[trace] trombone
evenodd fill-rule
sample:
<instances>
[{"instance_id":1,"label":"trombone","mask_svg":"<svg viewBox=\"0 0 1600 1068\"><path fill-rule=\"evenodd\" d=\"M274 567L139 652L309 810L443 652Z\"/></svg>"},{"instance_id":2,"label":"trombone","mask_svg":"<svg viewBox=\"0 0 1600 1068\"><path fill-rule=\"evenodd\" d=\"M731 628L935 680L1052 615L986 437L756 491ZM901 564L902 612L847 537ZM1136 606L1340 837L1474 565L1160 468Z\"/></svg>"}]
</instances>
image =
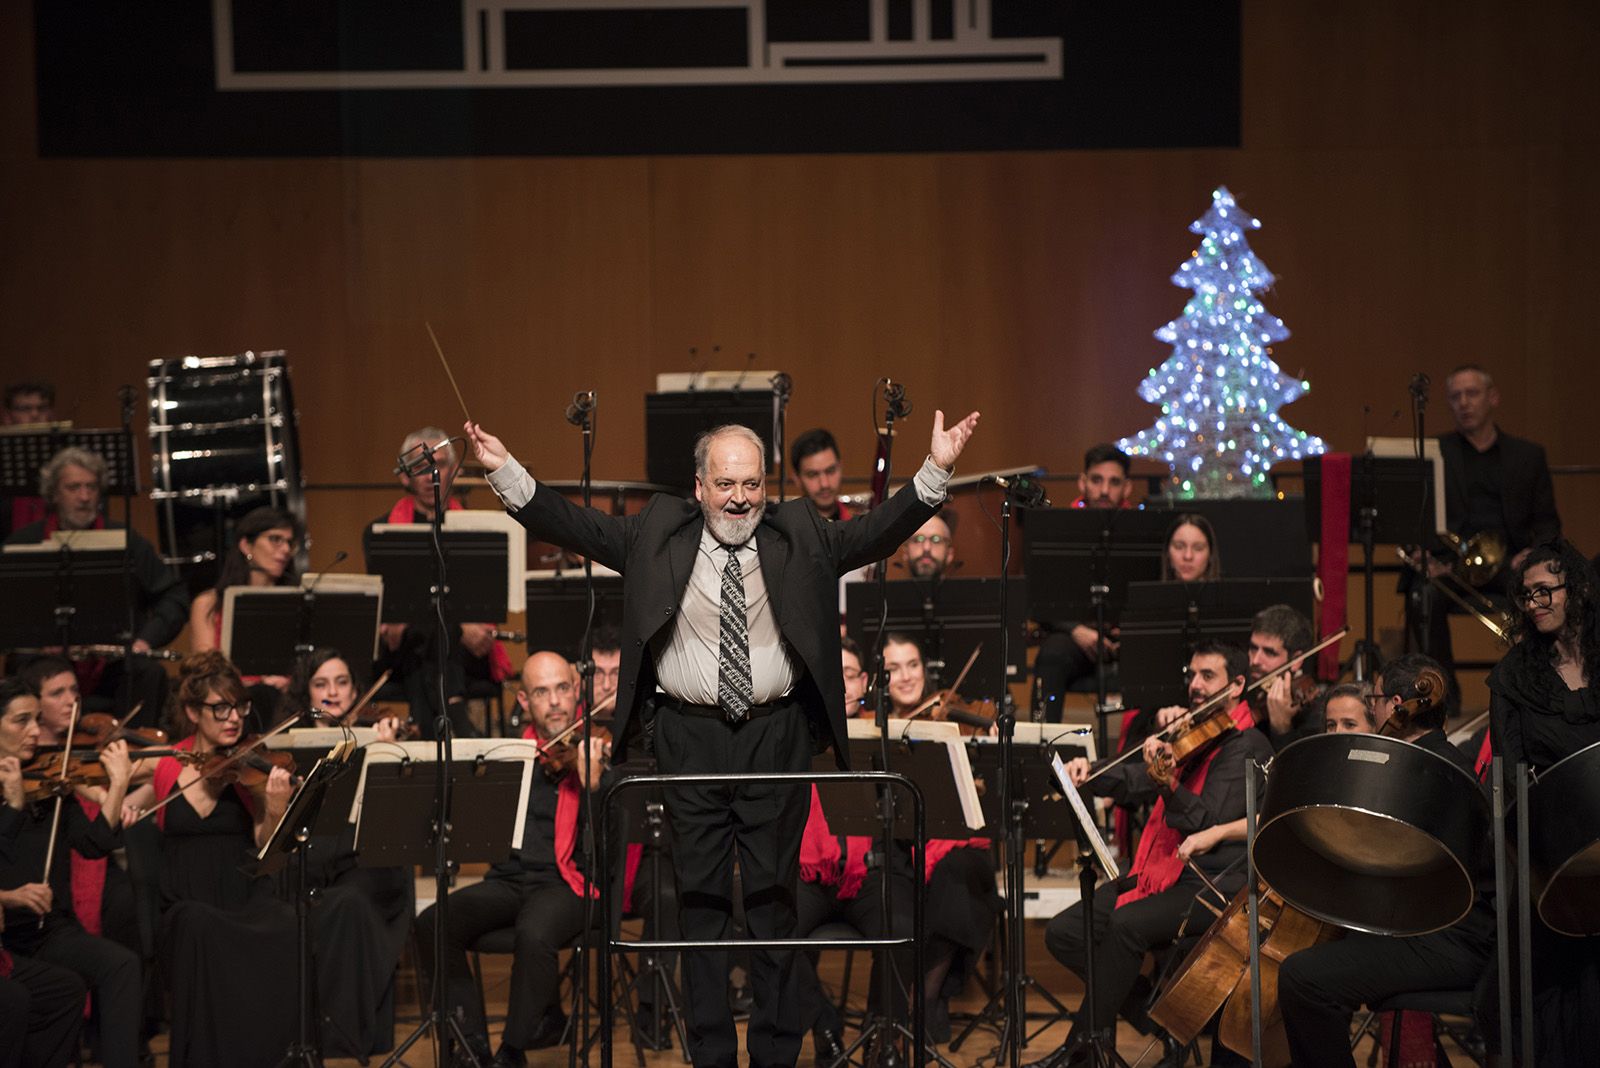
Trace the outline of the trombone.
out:
<instances>
[{"instance_id":1,"label":"trombone","mask_svg":"<svg viewBox=\"0 0 1600 1068\"><path fill-rule=\"evenodd\" d=\"M1457 558L1450 570L1439 576L1428 576L1425 562L1419 565L1403 547L1396 549L1402 560L1419 571L1432 587L1477 620L1503 643L1509 644L1513 621L1509 613L1480 591L1480 587L1493 580L1502 570L1506 559L1507 547L1504 537L1498 531L1485 531L1466 539L1446 531L1439 535Z\"/></svg>"}]
</instances>

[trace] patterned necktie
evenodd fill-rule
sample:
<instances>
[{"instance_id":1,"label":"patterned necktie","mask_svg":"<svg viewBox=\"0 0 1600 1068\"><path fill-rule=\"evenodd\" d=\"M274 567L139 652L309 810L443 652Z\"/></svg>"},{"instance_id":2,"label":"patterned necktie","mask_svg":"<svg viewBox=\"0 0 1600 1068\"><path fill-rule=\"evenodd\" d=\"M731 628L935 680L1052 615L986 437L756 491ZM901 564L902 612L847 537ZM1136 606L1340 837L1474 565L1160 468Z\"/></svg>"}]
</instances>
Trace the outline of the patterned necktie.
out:
<instances>
[{"instance_id":1,"label":"patterned necktie","mask_svg":"<svg viewBox=\"0 0 1600 1068\"><path fill-rule=\"evenodd\" d=\"M722 574L720 610L720 662L718 688L718 700L730 722L738 723L745 720L753 703L753 683L750 657L745 595L742 571L737 554L738 546L727 546L729 559Z\"/></svg>"}]
</instances>

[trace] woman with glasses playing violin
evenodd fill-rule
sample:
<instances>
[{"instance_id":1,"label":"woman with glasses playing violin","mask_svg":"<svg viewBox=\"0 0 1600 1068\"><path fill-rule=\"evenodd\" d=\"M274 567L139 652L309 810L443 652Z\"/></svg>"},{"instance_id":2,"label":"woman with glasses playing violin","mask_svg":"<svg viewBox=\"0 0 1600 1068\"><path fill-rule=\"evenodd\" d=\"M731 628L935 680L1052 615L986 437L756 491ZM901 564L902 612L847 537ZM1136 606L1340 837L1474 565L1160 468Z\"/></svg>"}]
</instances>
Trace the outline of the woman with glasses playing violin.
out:
<instances>
[{"instance_id":1,"label":"woman with glasses playing violin","mask_svg":"<svg viewBox=\"0 0 1600 1068\"><path fill-rule=\"evenodd\" d=\"M1579 750L1600 742L1600 581L1592 565L1568 541L1535 546L1513 569L1509 587L1519 612L1512 634L1513 645L1489 676L1492 749L1509 770L1525 762L1536 775ZM1549 931L1534 910L1532 952L1537 1058L1540 1064L1600 1064L1600 938L1569 938ZM1486 1006L1492 1016L1493 997Z\"/></svg>"},{"instance_id":2,"label":"woman with glasses playing violin","mask_svg":"<svg viewBox=\"0 0 1600 1068\"><path fill-rule=\"evenodd\" d=\"M295 1033L295 946L293 914L273 898L271 880L253 877L254 855L284 813L294 787L288 771L275 767L254 788L219 776L203 777L202 760L241 743L249 710L246 687L233 665L218 651L195 655L183 661L167 719L175 750L194 757L164 757L157 764L152 782L128 796L129 817L136 818L174 794L179 796L153 814L161 833L160 887L162 911L159 941L161 971L172 994L171 1065L272 1063Z\"/></svg>"},{"instance_id":3,"label":"woman with glasses playing violin","mask_svg":"<svg viewBox=\"0 0 1600 1068\"><path fill-rule=\"evenodd\" d=\"M4 907L4 940L7 951L79 974L94 995L100 1059L108 1066L131 1066L137 1063L141 972L137 955L128 948L88 933L74 914L70 857L74 850L88 857L105 857L120 845L121 805L132 769L124 743L112 743L100 757L107 776L106 808L91 819L78 803L73 786L65 786L65 794L54 794L40 775L26 776L20 766L33 759L39 741L39 699L20 679L0 680L0 794L0 902Z\"/></svg>"}]
</instances>

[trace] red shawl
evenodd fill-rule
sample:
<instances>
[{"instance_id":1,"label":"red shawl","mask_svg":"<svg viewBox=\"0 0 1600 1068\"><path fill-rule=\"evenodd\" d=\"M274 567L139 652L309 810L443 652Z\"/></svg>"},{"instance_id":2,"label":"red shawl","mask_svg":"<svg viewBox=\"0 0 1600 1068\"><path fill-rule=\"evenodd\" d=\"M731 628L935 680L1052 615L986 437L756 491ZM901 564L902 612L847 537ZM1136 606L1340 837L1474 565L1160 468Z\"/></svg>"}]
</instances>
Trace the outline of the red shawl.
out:
<instances>
[{"instance_id":1,"label":"red shawl","mask_svg":"<svg viewBox=\"0 0 1600 1068\"><path fill-rule=\"evenodd\" d=\"M156 803L163 801L173 790L184 766L174 757L164 757L158 761L152 779ZM234 788L248 812L253 815L255 810L255 802L249 790L236 782ZM190 736L174 744L171 748L179 750L190 750L194 749L195 735ZM164 823L167 807L156 813L158 826L164 830Z\"/></svg>"},{"instance_id":2,"label":"red shawl","mask_svg":"<svg viewBox=\"0 0 1600 1068\"><path fill-rule=\"evenodd\" d=\"M577 772L569 772L558 782L558 794L555 818L555 850L558 869L562 877L573 893L581 897L584 893L585 879L575 862L578 832L578 820L581 808L581 788ZM625 864L625 894L624 909L628 907L635 876L642 852L642 845L635 843L628 847ZM533 724L524 727L523 738L532 741L541 751L546 747ZM590 886L590 897L598 898L598 888Z\"/></svg>"},{"instance_id":3,"label":"red shawl","mask_svg":"<svg viewBox=\"0 0 1600 1068\"><path fill-rule=\"evenodd\" d=\"M1163 892L1174 885L1183 871L1184 862L1176 855L1185 835L1169 826L1165 820L1165 796L1156 801L1140 839L1133 868L1137 880L1135 887L1120 895L1116 907ZM1184 771L1178 783L1197 795L1201 792L1211 764L1220 751L1220 745L1214 745L1198 764ZM1251 729L1255 722L1247 702L1239 702L1229 713L1239 729Z\"/></svg>"}]
</instances>

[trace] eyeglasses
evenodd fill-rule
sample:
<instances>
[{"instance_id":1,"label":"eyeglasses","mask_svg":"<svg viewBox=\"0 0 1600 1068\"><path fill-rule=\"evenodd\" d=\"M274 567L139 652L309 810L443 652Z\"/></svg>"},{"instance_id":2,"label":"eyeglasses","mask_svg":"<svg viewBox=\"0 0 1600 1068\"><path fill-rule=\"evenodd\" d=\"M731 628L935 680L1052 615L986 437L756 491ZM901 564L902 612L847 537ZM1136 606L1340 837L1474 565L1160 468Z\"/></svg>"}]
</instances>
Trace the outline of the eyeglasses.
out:
<instances>
[{"instance_id":1,"label":"eyeglasses","mask_svg":"<svg viewBox=\"0 0 1600 1068\"><path fill-rule=\"evenodd\" d=\"M569 682L563 682L552 688L548 687L538 687L527 693L530 701L543 703L551 700L553 695L563 698L573 693L575 687Z\"/></svg>"},{"instance_id":2,"label":"eyeglasses","mask_svg":"<svg viewBox=\"0 0 1600 1068\"><path fill-rule=\"evenodd\" d=\"M242 718L248 710L249 702L245 701L241 703L227 702L207 702L198 706L207 712L215 721L222 722L236 715Z\"/></svg>"},{"instance_id":3,"label":"eyeglasses","mask_svg":"<svg viewBox=\"0 0 1600 1068\"><path fill-rule=\"evenodd\" d=\"M1567 589L1566 583L1552 586L1543 586L1527 588L1515 594L1514 599L1519 603L1528 607L1547 608L1552 604L1554 592Z\"/></svg>"},{"instance_id":4,"label":"eyeglasses","mask_svg":"<svg viewBox=\"0 0 1600 1068\"><path fill-rule=\"evenodd\" d=\"M909 539L912 544L919 545L930 543L934 545L941 545L950 540L947 536L936 534L929 535L923 534L915 534Z\"/></svg>"}]
</instances>

